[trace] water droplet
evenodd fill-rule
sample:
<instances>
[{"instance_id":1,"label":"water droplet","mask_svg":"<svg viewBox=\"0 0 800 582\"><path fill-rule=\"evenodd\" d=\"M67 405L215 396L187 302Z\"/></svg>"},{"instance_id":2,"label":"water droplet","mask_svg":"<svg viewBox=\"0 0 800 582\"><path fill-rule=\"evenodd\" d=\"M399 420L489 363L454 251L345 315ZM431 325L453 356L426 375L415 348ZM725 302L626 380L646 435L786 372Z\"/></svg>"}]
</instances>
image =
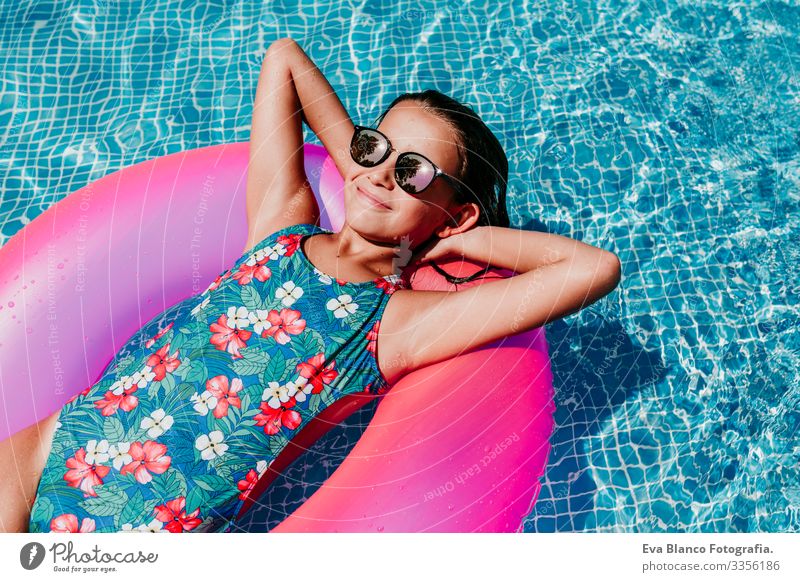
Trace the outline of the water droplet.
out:
<instances>
[{"instance_id":1,"label":"water droplet","mask_svg":"<svg viewBox=\"0 0 800 582\"><path fill-rule=\"evenodd\" d=\"M32 329L31 327L27 327L26 330L28 334L31 334L33 330Z\"/></svg>"},{"instance_id":2,"label":"water droplet","mask_svg":"<svg viewBox=\"0 0 800 582\"><path fill-rule=\"evenodd\" d=\"M452 510L454 509L454 505L453 504L449 504L448 506L448 510Z\"/></svg>"},{"instance_id":3,"label":"water droplet","mask_svg":"<svg viewBox=\"0 0 800 582\"><path fill-rule=\"evenodd\" d=\"M377 529L378 532L383 532L384 530L384 526L378 526Z\"/></svg>"},{"instance_id":4,"label":"water droplet","mask_svg":"<svg viewBox=\"0 0 800 582\"><path fill-rule=\"evenodd\" d=\"M58 269L62 269L64 268L64 264L62 263L58 263L57 266Z\"/></svg>"},{"instance_id":5,"label":"water droplet","mask_svg":"<svg viewBox=\"0 0 800 582\"><path fill-rule=\"evenodd\" d=\"M12 301L9 301L8 303L8 307L13 308L15 305L16 304Z\"/></svg>"}]
</instances>

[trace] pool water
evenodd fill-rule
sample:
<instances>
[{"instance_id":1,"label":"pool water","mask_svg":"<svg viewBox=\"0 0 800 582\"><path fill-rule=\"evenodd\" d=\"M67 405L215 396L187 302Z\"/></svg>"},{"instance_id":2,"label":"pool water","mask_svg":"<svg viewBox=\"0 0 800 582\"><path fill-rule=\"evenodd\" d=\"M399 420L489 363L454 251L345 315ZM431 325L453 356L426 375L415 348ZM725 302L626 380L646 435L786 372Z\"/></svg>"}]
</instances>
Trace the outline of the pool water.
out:
<instances>
[{"instance_id":1,"label":"pool water","mask_svg":"<svg viewBox=\"0 0 800 582\"><path fill-rule=\"evenodd\" d=\"M800 336L797 331L800 288L800 85L797 69L800 6L795 2L518 2L369 2L356 11L337 2L86 1L6 2L0 9L0 245L55 202L89 182L128 165L177 151L249 138L251 109L261 60L269 42L284 35L296 38L329 78L356 122L370 123L399 92L434 87L474 106L506 146L511 168L508 203L513 226L561 233L617 253L624 266L621 286L597 304L546 327L554 365L557 408L553 448L538 502L525 522L525 531L798 531L800 527ZM331 432L285 474L241 526L248 531L268 531L310 495L350 450L374 411L371 405Z\"/></svg>"}]
</instances>

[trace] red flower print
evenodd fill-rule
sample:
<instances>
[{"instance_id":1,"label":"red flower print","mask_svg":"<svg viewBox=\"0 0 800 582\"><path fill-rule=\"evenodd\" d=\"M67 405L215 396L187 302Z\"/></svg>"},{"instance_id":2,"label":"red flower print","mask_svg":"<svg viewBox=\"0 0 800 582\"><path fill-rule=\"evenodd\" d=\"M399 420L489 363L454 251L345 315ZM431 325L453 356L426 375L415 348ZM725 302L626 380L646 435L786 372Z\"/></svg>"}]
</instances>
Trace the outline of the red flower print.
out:
<instances>
[{"instance_id":1,"label":"red flower print","mask_svg":"<svg viewBox=\"0 0 800 582\"><path fill-rule=\"evenodd\" d=\"M240 359L244 356L239 355L239 350L247 345L246 342L251 337L252 332L247 330L231 328L227 326L227 318L226 314L221 314L216 323L210 324L210 330L215 333L211 336L210 341L218 350L226 351L232 355L234 359Z\"/></svg>"},{"instance_id":2,"label":"red flower print","mask_svg":"<svg viewBox=\"0 0 800 582\"><path fill-rule=\"evenodd\" d=\"M138 404L138 397L131 394L138 390L138 385L134 384L129 387L124 388L120 387L115 390L111 390L107 391L102 399L94 402L94 406L101 410L101 415L105 416L109 416L113 414L119 409L129 412L135 408Z\"/></svg>"},{"instance_id":3,"label":"red flower print","mask_svg":"<svg viewBox=\"0 0 800 582\"><path fill-rule=\"evenodd\" d=\"M376 287L383 289L384 293L388 295L392 294L397 290L398 286L397 284L383 278L379 277L376 281Z\"/></svg>"},{"instance_id":4,"label":"red flower print","mask_svg":"<svg viewBox=\"0 0 800 582\"><path fill-rule=\"evenodd\" d=\"M265 263L269 260L266 258L253 265L249 265L245 262L240 265L237 272L233 274L233 278L238 281L239 285L245 285L251 283L254 278L263 283L271 277L271 270Z\"/></svg>"},{"instance_id":5,"label":"red flower print","mask_svg":"<svg viewBox=\"0 0 800 582\"><path fill-rule=\"evenodd\" d=\"M259 480L258 473L254 469L250 469L244 479L238 481L237 486L241 493L237 496L241 500L246 500L248 496Z\"/></svg>"},{"instance_id":6,"label":"red flower print","mask_svg":"<svg viewBox=\"0 0 800 582\"><path fill-rule=\"evenodd\" d=\"M229 387L229 379L224 375L219 375L209 379L206 383L206 388L211 394L217 398L217 403L213 411L214 418L223 418L228 412L229 406L234 406L241 409L241 400L236 394L242 389L243 385L240 378L234 378Z\"/></svg>"},{"instance_id":7,"label":"red flower print","mask_svg":"<svg viewBox=\"0 0 800 582\"><path fill-rule=\"evenodd\" d=\"M292 430L298 427L301 421L301 417L299 413L289 409L296 405L296 399L292 397L278 408L272 408L265 402L261 402L260 407L262 413L257 414L254 418L258 426L264 426L264 432L269 435L277 434L282 426Z\"/></svg>"},{"instance_id":8,"label":"red flower print","mask_svg":"<svg viewBox=\"0 0 800 582\"><path fill-rule=\"evenodd\" d=\"M290 341L289 334L296 335L302 332L306 326L306 319L300 319L301 312L290 308L282 308L279 312L275 310L270 311L267 318L271 326L262 332L262 337L272 336L276 342L283 345Z\"/></svg>"},{"instance_id":9,"label":"red flower print","mask_svg":"<svg viewBox=\"0 0 800 582\"><path fill-rule=\"evenodd\" d=\"M373 325L366 335L368 342L366 348L370 352L374 353L376 349L376 344L378 336L380 325L380 320L377 320Z\"/></svg>"},{"instance_id":10,"label":"red flower print","mask_svg":"<svg viewBox=\"0 0 800 582\"><path fill-rule=\"evenodd\" d=\"M161 337L170 329L171 329L175 322L170 322L163 330L159 331L156 335L149 339L145 343L145 348L149 348Z\"/></svg>"},{"instance_id":11,"label":"red flower print","mask_svg":"<svg viewBox=\"0 0 800 582\"><path fill-rule=\"evenodd\" d=\"M217 277L209 286L205 291L213 291L221 284L222 280L230 276L231 272L227 271Z\"/></svg>"},{"instance_id":12,"label":"red flower print","mask_svg":"<svg viewBox=\"0 0 800 582\"><path fill-rule=\"evenodd\" d=\"M146 361L146 365L152 367L155 374L154 380L159 381L163 380L168 372L172 372L180 366L180 360L176 358L180 350L176 350L172 355L167 355L170 344L168 343L156 352L150 355Z\"/></svg>"},{"instance_id":13,"label":"red flower print","mask_svg":"<svg viewBox=\"0 0 800 582\"><path fill-rule=\"evenodd\" d=\"M96 527L95 521L90 518L84 518L81 523L80 530L78 527L78 520L76 515L72 514L61 514L50 521L50 531L58 533L89 533L95 531Z\"/></svg>"},{"instance_id":14,"label":"red flower print","mask_svg":"<svg viewBox=\"0 0 800 582\"><path fill-rule=\"evenodd\" d=\"M303 235L299 234L291 234L287 235L282 235L277 238L276 241L281 244L285 247L286 251L284 256L288 257L292 256L299 246L300 240Z\"/></svg>"},{"instance_id":15,"label":"red flower print","mask_svg":"<svg viewBox=\"0 0 800 582\"><path fill-rule=\"evenodd\" d=\"M69 469L63 476L68 485L82 490L85 497L97 496L93 487L103 484L103 478L110 472L110 467L102 465L90 464L86 462L85 458L86 452L82 446L72 458L66 459L66 465Z\"/></svg>"},{"instance_id":16,"label":"red flower print","mask_svg":"<svg viewBox=\"0 0 800 582\"><path fill-rule=\"evenodd\" d=\"M173 533L180 533L193 529L202 523L202 520L197 517L200 511L199 508L187 515L185 511L185 497L181 496L162 505L155 506L154 511L157 519L165 524L163 528Z\"/></svg>"},{"instance_id":17,"label":"red flower print","mask_svg":"<svg viewBox=\"0 0 800 582\"><path fill-rule=\"evenodd\" d=\"M73 401L79 397L85 396L91 390L91 386L90 386L86 388L81 392L73 396L68 400L67 400L65 404L67 404Z\"/></svg>"},{"instance_id":18,"label":"red flower print","mask_svg":"<svg viewBox=\"0 0 800 582\"><path fill-rule=\"evenodd\" d=\"M128 453L132 457L133 461L123 466L120 470L120 474L134 473L136 480L140 483L145 484L151 481L152 477L151 473L160 474L164 473L169 467L171 462L171 456L164 456L168 449L164 444L149 440L143 444L138 441L131 444Z\"/></svg>"},{"instance_id":19,"label":"red flower print","mask_svg":"<svg viewBox=\"0 0 800 582\"><path fill-rule=\"evenodd\" d=\"M311 393L314 394L320 393L323 389L325 384L329 384L338 376L338 372L332 368L336 365L334 360L326 368L320 368L324 363L324 353L319 353L306 362L302 362L296 366L300 375L306 378L313 386Z\"/></svg>"}]
</instances>

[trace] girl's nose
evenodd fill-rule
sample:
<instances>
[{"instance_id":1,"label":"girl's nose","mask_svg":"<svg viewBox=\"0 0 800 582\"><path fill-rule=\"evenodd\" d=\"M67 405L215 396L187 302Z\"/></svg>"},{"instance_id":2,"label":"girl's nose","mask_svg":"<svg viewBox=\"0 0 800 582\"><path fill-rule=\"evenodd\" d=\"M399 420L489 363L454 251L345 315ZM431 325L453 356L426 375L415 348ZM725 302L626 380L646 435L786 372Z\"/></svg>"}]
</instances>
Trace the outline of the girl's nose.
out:
<instances>
[{"instance_id":1,"label":"girl's nose","mask_svg":"<svg viewBox=\"0 0 800 582\"><path fill-rule=\"evenodd\" d=\"M393 171L394 167L394 162L391 157L390 157L378 166L375 167L369 172L368 177L370 181L373 185L380 185L388 190L392 190L394 187Z\"/></svg>"}]
</instances>

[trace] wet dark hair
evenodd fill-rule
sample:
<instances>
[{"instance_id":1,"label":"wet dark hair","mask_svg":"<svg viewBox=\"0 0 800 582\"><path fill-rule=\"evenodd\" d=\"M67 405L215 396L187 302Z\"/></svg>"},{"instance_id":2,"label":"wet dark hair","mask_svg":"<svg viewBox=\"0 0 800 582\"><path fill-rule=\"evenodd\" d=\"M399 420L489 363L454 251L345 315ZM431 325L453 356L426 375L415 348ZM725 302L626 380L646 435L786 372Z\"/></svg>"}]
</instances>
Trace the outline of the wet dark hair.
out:
<instances>
[{"instance_id":1,"label":"wet dark hair","mask_svg":"<svg viewBox=\"0 0 800 582\"><path fill-rule=\"evenodd\" d=\"M453 129L461 163L454 176L462 186L456 190L455 203L474 202L481 208L476 226L495 226L508 227L510 223L505 204L508 175L508 161L504 150L497 138L472 108L434 89L428 89L421 92L404 93L396 97L376 121L376 128L393 106L404 101L413 101L448 124ZM452 284L459 284L482 277L490 269L490 265L467 277L454 277L432 262L433 268Z\"/></svg>"}]
</instances>

